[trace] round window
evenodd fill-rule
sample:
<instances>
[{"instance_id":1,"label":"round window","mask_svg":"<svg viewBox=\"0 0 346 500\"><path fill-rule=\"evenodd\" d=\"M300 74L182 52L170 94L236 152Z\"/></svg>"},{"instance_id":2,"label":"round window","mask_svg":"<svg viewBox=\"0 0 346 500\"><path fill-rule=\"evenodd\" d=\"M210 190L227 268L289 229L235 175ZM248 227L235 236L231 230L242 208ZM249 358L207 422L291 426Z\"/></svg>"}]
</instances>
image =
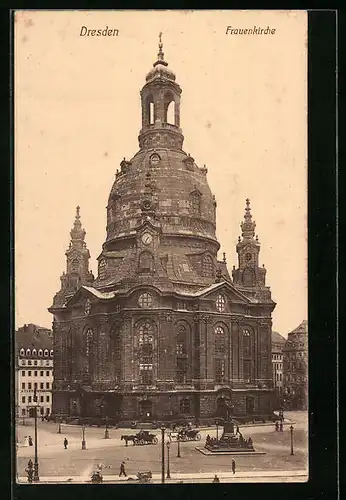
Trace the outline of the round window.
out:
<instances>
[{"instance_id":1,"label":"round window","mask_svg":"<svg viewBox=\"0 0 346 500\"><path fill-rule=\"evenodd\" d=\"M151 307L152 303L152 298L151 294L147 293L144 293L140 295L138 301L140 307L145 308Z\"/></svg>"}]
</instances>

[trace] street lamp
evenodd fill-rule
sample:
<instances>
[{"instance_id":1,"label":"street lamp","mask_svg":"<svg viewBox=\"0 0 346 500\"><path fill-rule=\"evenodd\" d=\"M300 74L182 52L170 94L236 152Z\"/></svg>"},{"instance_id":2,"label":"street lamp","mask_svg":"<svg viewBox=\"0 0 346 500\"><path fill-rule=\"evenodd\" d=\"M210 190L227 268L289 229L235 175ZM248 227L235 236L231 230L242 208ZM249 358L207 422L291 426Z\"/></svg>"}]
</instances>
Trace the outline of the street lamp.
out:
<instances>
[{"instance_id":1,"label":"street lamp","mask_svg":"<svg viewBox=\"0 0 346 500\"><path fill-rule=\"evenodd\" d=\"M108 416L106 416L106 421L105 426L106 424L105 433L105 439L109 439L110 435L109 437L108 421Z\"/></svg>"},{"instance_id":2,"label":"street lamp","mask_svg":"<svg viewBox=\"0 0 346 500\"><path fill-rule=\"evenodd\" d=\"M291 450L290 454L293 455L294 455L293 446L293 434L294 428L292 424L290 427L291 443Z\"/></svg>"},{"instance_id":3,"label":"street lamp","mask_svg":"<svg viewBox=\"0 0 346 500\"><path fill-rule=\"evenodd\" d=\"M86 450L85 432L85 426L83 423L82 428L82 450Z\"/></svg>"},{"instance_id":4,"label":"street lamp","mask_svg":"<svg viewBox=\"0 0 346 500\"><path fill-rule=\"evenodd\" d=\"M161 458L162 462L162 466L161 481L163 485L165 482L165 426L163 425L161 427L162 441Z\"/></svg>"},{"instance_id":5,"label":"street lamp","mask_svg":"<svg viewBox=\"0 0 346 500\"><path fill-rule=\"evenodd\" d=\"M180 436L178 433L177 441L178 445L177 452L177 458L181 458L180 451Z\"/></svg>"},{"instance_id":6,"label":"street lamp","mask_svg":"<svg viewBox=\"0 0 346 500\"><path fill-rule=\"evenodd\" d=\"M61 434L61 429L62 417L60 417L59 420L58 429L58 433Z\"/></svg>"},{"instance_id":7,"label":"street lamp","mask_svg":"<svg viewBox=\"0 0 346 500\"><path fill-rule=\"evenodd\" d=\"M35 404L34 409L34 416L35 432L34 437L35 447L34 468L33 481L37 483L40 479L39 478L39 467L38 460L37 439L37 390L38 389L34 388L34 392L33 399Z\"/></svg>"},{"instance_id":8,"label":"street lamp","mask_svg":"<svg viewBox=\"0 0 346 500\"><path fill-rule=\"evenodd\" d=\"M216 420L216 439L218 443L218 428L219 422L220 421Z\"/></svg>"},{"instance_id":9,"label":"street lamp","mask_svg":"<svg viewBox=\"0 0 346 500\"><path fill-rule=\"evenodd\" d=\"M168 440L166 444L167 448L167 479L169 479L171 478L170 473L170 443Z\"/></svg>"}]
</instances>

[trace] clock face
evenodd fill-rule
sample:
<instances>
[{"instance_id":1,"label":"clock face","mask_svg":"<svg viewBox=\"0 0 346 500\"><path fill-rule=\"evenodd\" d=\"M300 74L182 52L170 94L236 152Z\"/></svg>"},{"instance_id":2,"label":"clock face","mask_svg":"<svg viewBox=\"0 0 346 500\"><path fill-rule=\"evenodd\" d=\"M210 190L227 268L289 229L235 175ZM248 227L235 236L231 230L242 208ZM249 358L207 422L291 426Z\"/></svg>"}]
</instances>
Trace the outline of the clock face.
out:
<instances>
[{"instance_id":1,"label":"clock face","mask_svg":"<svg viewBox=\"0 0 346 500\"><path fill-rule=\"evenodd\" d=\"M142 241L145 245L149 245L152 241L152 235L149 233L144 233L142 237Z\"/></svg>"}]
</instances>

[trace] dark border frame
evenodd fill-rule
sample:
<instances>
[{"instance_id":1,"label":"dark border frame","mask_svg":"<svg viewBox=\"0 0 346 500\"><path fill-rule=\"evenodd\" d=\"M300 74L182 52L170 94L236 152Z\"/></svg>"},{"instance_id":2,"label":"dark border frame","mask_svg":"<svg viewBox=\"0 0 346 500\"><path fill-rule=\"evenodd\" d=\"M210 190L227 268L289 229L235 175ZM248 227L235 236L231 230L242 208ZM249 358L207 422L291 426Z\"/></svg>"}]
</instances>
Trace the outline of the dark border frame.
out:
<instances>
[{"instance_id":1,"label":"dark border frame","mask_svg":"<svg viewBox=\"0 0 346 500\"><path fill-rule=\"evenodd\" d=\"M337 12L332 10L309 11L308 31L309 109L308 117L309 129L308 153L309 175L309 328L310 335L309 346L310 438L310 478L308 483L221 484L217 486L185 484L178 487L156 485L148 489L144 486L121 486L105 485L99 486L67 485L51 486L45 485L31 486L11 484L11 471L14 460L14 453L9 438L13 438L13 429L9 410L12 402L10 385L1 384L1 466L0 479L6 489L12 487L12 495L17 499L44 498L49 495L53 498L68 495L102 496L119 495L123 498L154 495L172 497L179 495L196 496L205 493L214 496L241 496L247 498L266 495L284 498L336 498L338 493L337 468L337 340L336 300L337 294L336 271L337 236L336 231L336 185L336 68ZM13 345L13 251L14 169L13 146L13 90L9 84L13 79L6 79L6 68L12 76L11 22L10 11L2 9L1 13L0 52L2 65L1 94L3 102L0 118L2 127L1 142L4 161L1 170L1 201L8 217L1 217L3 252L1 256L2 276L8 276L8 280L1 280L2 307L0 311L3 330L0 339L1 364L12 383L14 378L9 362ZM8 342L7 331L11 331L11 342ZM7 157L11 168L5 168ZM40 8L36 5L30 8Z\"/></svg>"}]
</instances>

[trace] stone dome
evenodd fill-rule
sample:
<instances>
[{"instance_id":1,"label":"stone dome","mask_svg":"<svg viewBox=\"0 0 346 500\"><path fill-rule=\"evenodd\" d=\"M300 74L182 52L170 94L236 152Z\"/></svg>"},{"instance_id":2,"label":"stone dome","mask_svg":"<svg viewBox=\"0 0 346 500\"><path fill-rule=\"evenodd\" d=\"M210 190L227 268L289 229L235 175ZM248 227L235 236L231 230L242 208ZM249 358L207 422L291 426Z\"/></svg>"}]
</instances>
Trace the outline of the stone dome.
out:
<instances>
[{"instance_id":1,"label":"stone dome","mask_svg":"<svg viewBox=\"0 0 346 500\"><path fill-rule=\"evenodd\" d=\"M180 235L193 238L207 238L214 241L218 245L215 234L215 210L216 204L206 179L206 168L199 168L192 157L188 156L184 151L165 148L141 149L130 161L122 160L120 173L118 172L110 193L107 210L107 243L136 234L136 227L142 216L151 217L154 223L160 226L163 235Z\"/></svg>"},{"instance_id":2,"label":"stone dome","mask_svg":"<svg viewBox=\"0 0 346 500\"><path fill-rule=\"evenodd\" d=\"M167 66L167 64L163 64L163 61L160 61L150 70L146 77L146 81L148 82L155 78L159 77L160 78L166 78L169 80L175 81L176 77L174 73Z\"/></svg>"}]
</instances>

